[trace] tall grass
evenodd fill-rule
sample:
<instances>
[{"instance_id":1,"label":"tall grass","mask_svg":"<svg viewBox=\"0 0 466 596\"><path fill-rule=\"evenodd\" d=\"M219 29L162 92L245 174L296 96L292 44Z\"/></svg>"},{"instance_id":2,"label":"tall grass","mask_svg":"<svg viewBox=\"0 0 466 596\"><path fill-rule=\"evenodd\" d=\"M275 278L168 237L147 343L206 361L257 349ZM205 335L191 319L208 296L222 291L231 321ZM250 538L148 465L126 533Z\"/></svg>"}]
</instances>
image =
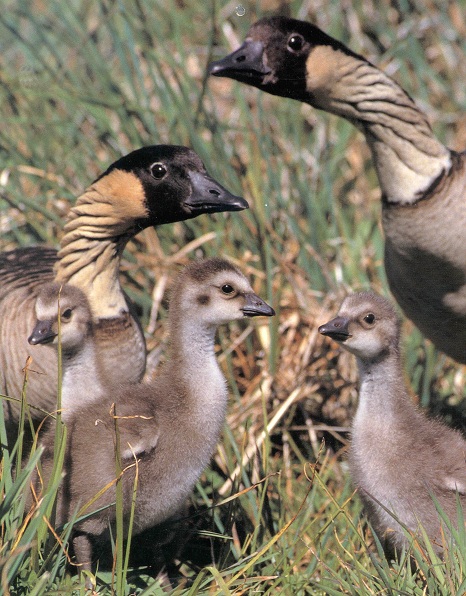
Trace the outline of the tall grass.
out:
<instances>
[{"instance_id":1,"label":"tall grass","mask_svg":"<svg viewBox=\"0 0 466 596\"><path fill-rule=\"evenodd\" d=\"M69 1L5 0L0 16L0 113L0 241L2 250L39 243L57 246L65 215L77 195L117 157L143 145L160 143L187 144L200 154L210 173L230 189L248 199L252 209L240 214L219 214L142 232L127 250L123 265L124 286L141 311L153 363L161 357L156 347L165 345L165 301L152 313L152 298L183 262L201 255L223 254L238 263L254 280L255 290L272 302L278 313L274 320L251 327L233 325L219 333L219 350L232 392L227 427L212 466L198 483L184 533L189 536L172 588L175 594L376 594L461 594L465 543L459 539L442 564L432 553L420 554L418 571L412 571L407 557L394 567L385 561L360 515L360 504L353 494L341 452L356 399L354 362L316 334L316 324L330 318L345 290L372 287L386 294L377 182L363 138L348 123L289 100L271 97L227 80L206 80L206 64L236 46L254 19L279 7L299 18L308 18L385 69L428 111L439 139L458 150L466 145L465 94L465 40L464 2L447 4L433 0L392 3L388 1L244 2L245 16L235 14L237 3L224 0ZM65 529L58 548L47 522L59 478L52 482L34 516L24 518L26 485L39 455L36 450L16 475L11 471L15 458L21 460L21 440L3 456L0 557L2 590L14 594L84 593L84 584L72 567L66 572L66 543L70 529ZM464 419L465 372L436 352L409 323L405 324L405 370L423 405L456 421ZM119 552L118 590L110 571L100 570L97 580L101 592L160 594L163 582L150 577L145 567L128 569Z\"/></svg>"}]
</instances>

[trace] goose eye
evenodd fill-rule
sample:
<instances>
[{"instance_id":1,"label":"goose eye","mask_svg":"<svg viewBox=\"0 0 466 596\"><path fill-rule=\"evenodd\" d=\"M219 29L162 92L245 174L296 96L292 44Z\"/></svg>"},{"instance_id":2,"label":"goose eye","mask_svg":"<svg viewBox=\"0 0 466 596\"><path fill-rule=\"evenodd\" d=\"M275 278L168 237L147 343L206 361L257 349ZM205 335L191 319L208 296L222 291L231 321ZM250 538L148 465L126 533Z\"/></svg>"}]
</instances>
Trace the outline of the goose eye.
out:
<instances>
[{"instance_id":1,"label":"goose eye","mask_svg":"<svg viewBox=\"0 0 466 596\"><path fill-rule=\"evenodd\" d=\"M221 289L223 293L229 295L233 293L234 292L234 288L229 284L226 284L222 286Z\"/></svg>"},{"instance_id":2,"label":"goose eye","mask_svg":"<svg viewBox=\"0 0 466 596\"><path fill-rule=\"evenodd\" d=\"M365 316L364 315L364 320L367 324L371 325L374 323L375 319L375 315L371 313L370 313Z\"/></svg>"},{"instance_id":3,"label":"goose eye","mask_svg":"<svg viewBox=\"0 0 466 596\"><path fill-rule=\"evenodd\" d=\"M72 310L73 309L69 308L65 310L64 310L62 314L62 318L66 320L68 320L71 318L72 314Z\"/></svg>"},{"instance_id":4,"label":"goose eye","mask_svg":"<svg viewBox=\"0 0 466 596\"><path fill-rule=\"evenodd\" d=\"M151 174L155 179L159 180L163 178L166 175L167 171L166 167L163 164L159 163L154 163L150 168Z\"/></svg>"},{"instance_id":5,"label":"goose eye","mask_svg":"<svg viewBox=\"0 0 466 596\"><path fill-rule=\"evenodd\" d=\"M301 35L297 34L294 34L289 38L288 43L288 47L291 51L296 52L300 51L303 47L304 43L304 39Z\"/></svg>"}]
</instances>

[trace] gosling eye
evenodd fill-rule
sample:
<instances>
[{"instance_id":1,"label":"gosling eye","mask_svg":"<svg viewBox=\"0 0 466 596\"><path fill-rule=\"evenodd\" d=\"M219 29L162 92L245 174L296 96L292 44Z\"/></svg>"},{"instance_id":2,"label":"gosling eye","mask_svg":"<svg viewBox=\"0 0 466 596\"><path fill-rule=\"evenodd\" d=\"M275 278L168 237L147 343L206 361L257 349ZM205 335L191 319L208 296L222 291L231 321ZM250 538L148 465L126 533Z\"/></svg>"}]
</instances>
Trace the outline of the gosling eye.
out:
<instances>
[{"instance_id":1,"label":"gosling eye","mask_svg":"<svg viewBox=\"0 0 466 596\"><path fill-rule=\"evenodd\" d=\"M63 311L62 315L62 319L66 320L70 320L72 315L72 310L71 308L67 308L67 309Z\"/></svg>"},{"instance_id":2,"label":"gosling eye","mask_svg":"<svg viewBox=\"0 0 466 596\"><path fill-rule=\"evenodd\" d=\"M155 163L150 166L150 170L152 177L153 177L158 180L162 179L166 174L167 172L167 168L161 163Z\"/></svg>"},{"instance_id":3,"label":"gosling eye","mask_svg":"<svg viewBox=\"0 0 466 596\"><path fill-rule=\"evenodd\" d=\"M303 37L299 34L292 34L288 40L288 49L292 51L293 52L299 52L303 47L305 42Z\"/></svg>"},{"instance_id":4,"label":"gosling eye","mask_svg":"<svg viewBox=\"0 0 466 596\"><path fill-rule=\"evenodd\" d=\"M372 325L375 321L375 315L372 313L368 313L368 314L364 316L363 320L369 325Z\"/></svg>"},{"instance_id":5,"label":"gosling eye","mask_svg":"<svg viewBox=\"0 0 466 596\"><path fill-rule=\"evenodd\" d=\"M224 284L221 288L221 290L224 294L229 295L230 295L235 292L235 289L229 284Z\"/></svg>"}]
</instances>

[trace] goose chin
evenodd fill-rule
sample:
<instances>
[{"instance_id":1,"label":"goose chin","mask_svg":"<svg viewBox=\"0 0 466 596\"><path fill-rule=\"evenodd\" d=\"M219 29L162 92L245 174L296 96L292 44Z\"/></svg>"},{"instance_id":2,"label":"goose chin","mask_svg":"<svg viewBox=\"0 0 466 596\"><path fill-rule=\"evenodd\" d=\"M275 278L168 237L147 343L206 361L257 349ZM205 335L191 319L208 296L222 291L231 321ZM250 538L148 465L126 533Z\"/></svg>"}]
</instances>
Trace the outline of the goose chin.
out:
<instances>
[{"instance_id":1,"label":"goose chin","mask_svg":"<svg viewBox=\"0 0 466 596\"><path fill-rule=\"evenodd\" d=\"M228 212L239 211L249 208L249 205L247 201L241 197L236 197L231 194L231 199L221 202L184 203L184 208L194 217L201 214L208 213Z\"/></svg>"}]
</instances>

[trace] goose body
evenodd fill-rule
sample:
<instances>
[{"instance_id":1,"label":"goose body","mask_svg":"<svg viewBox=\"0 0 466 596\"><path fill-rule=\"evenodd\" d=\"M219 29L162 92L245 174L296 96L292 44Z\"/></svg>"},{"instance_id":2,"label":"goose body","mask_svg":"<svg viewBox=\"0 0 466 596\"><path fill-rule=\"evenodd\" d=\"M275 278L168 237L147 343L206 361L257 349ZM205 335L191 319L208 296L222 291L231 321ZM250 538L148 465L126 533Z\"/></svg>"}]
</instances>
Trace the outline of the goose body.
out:
<instances>
[{"instance_id":1,"label":"goose body","mask_svg":"<svg viewBox=\"0 0 466 596\"><path fill-rule=\"evenodd\" d=\"M440 552L443 547L440 518L432 498L433 494L453 524L457 525L457 497L466 509L466 442L461 434L437 420L430 419L414 405L404 381L399 348L400 324L397 314L388 300L370 292L363 292L349 296L345 299L336 317L319 328L320 333L331 337L347 350L356 356L360 379L359 403L352 427L352 437L349 455L350 472L365 506L366 512L376 532L383 541L389 554L410 543L394 516L412 532L422 539L419 533L419 523L423 526L436 549Z\"/></svg>"},{"instance_id":2,"label":"goose body","mask_svg":"<svg viewBox=\"0 0 466 596\"><path fill-rule=\"evenodd\" d=\"M59 252L43 247L20 249L0 254L0 393L18 398L23 384L23 370L28 354L33 357L27 393L32 415L37 421L56 407L57 359L55 352L28 345L27 338L34 320L34 306L40 286L52 280L61 284L68 283L80 288L86 295L93 313L94 337L104 370L117 382L139 382L145 370L145 344L141 327L120 284L119 269L121 256L127 241L146 227L188 219L203 213L240 210L247 207L246 201L231 194L208 175L199 157L190 149L179 146L159 145L136 150L115 162L80 196L68 216ZM10 431L14 434L19 412L18 402L4 400L6 417Z\"/></svg>"},{"instance_id":3,"label":"goose body","mask_svg":"<svg viewBox=\"0 0 466 596\"><path fill-rule=\"evenodd\" d=\"M224 422L228 393L225 379L215 357L214 346L216 329L219 325L248 316L275 314L273 310L254 293L248 281L236 267L221 258L192 263L180 275L175 282L170 303L169 324L171 342L170 357L153 383L127 385L116 388L103 379L103 393L98 401L80 407L67 416L68 437L64 480L58 496L57 523L62 524L80 507L87 503L101 489L115 480L115 414L117 418L123 472L124 518L128 520L137 460L138 484L133 534L162 523L180 510L202 471L208 464L216 445ZM92 559L92 544L108 540L108 528L115 523L115 508L110 507L77 524L74 545L77 560L88 568ZM29 340L38 343L56 336L53 326L57 321L38 320ZM61 335L64 354L68 353L71 341L76 335L72 316L68 322L63 320L64 310L71 306L67 300L61 305L62 329ZM41 440L45 449L42 460L44 478L48 478L53 459L54 430L50 429ZM111 486L92 506L91 511L115 502L115 487ZM90 358L80 370L81 376L98 375L98 359ZM72 384L64 383L63 401L76 403L79 399ZM93 341L92 335L82 333L79 351L87 350ZM73 364L73 357L64 359L64 382ZM47 311L42 300L38 313Z\"/></svg>"},{"instance_id":4,"label":"goose body","mask_svg":"<svg viewBox=\"0 0 466 596\"><path fill-rule=\"evenodd\" d=\"M466 154L449 150L434 135L426 116L404 90L391 78L375 66L310 23L283 17L261 19L251 27L243 45L227 57L212 64L209 71L214 75L230 77L272 94L295 99L349 120L364 134L371 151L382 193L382 219L385 238L385 265L390 288L405 313L438 348L459 362L466 363Z\"/></svg>"}]
</instances>

